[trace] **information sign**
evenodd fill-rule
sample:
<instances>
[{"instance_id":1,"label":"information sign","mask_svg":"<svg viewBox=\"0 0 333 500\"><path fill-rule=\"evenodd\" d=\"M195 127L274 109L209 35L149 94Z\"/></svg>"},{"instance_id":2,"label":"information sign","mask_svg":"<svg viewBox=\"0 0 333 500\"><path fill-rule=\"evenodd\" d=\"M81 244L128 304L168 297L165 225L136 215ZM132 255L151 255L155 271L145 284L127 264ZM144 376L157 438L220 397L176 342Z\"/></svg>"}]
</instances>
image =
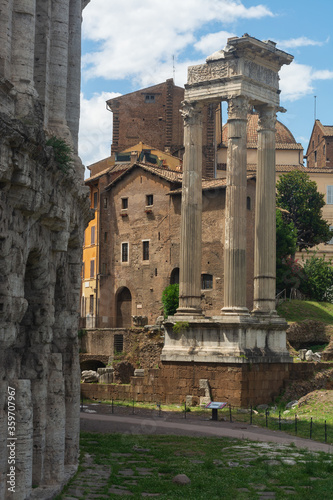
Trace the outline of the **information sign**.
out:
<instances>
[{"instance_id":1,"label":"information sign","mask_svg":"<svg viewBox=\"0 0 333 500\"><path fill-rule=\"evenodd\" d=\"M224 408L227 404L226 402L209 402L205 407L205 408L210 409L220 409Z\"/></svg>"}]
</instances>

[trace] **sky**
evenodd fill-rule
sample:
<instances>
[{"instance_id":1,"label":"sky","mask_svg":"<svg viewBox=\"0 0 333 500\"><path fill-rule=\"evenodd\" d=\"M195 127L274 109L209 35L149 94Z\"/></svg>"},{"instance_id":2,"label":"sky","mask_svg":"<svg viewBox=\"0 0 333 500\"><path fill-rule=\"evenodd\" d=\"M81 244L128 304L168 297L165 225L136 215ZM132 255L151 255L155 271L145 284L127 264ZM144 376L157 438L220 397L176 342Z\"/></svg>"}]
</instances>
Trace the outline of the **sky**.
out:
<instances>
[{"instance_id":1,"label":"sky","mask_svg":"<svg viewBox=\"0 0 333 500\"><path fill-rule=\"evenodd\" d=\"M303 145L305 155L315 117L325 125L333 125L333 0L318 0L314 2L302 0L270 0L262 2L254 0L159 0L91 0L83 12L82 43L81 111L79 141L79 153L83 162L87 166L110 155L112 136L112 113L106 109L105 100L157 84L174 77L175 84L182 87L186 83L188 66L204 63L207 57L216 51L224 48L229 37L241 36L245 33L260 40L271 40L277 43L277 47L293 55L294 61L280 70L280 105L287 109L287 113L278 113L278 119L289 128L296 140ZM227 118L225 111L223 118Z\"/></svg>"}]
</instances>

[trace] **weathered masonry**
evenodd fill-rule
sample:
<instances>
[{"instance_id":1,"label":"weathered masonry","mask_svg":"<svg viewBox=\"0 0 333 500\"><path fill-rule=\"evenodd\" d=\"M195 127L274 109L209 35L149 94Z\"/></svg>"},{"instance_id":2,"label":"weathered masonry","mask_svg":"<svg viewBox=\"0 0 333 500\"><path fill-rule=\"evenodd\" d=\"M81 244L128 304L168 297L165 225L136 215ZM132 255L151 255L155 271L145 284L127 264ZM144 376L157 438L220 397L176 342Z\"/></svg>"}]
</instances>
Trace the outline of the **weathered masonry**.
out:
<instances>
[{"instance_id":1,"label":"weathered masonry","mask_svg":"<svg viewBox=\"0 0 333 500\"><path fill-rule=\"evenodd\" d=\"M280 364L282 372L289 359L286 347L285 322L277 316L275 309L275 130L276 112L282 110L279 106L279 71L282 65L292 63L292 56L276 48L276 43L269 41L263 42L244 34L242 38L230 38L225 49L210 56L205 64L189 68L183 109L185 151L183 173L180 261L180 303L176 316L168 319L166 339L161 361L175 365L192 362L203 363L229 363L237 366L248 363L262 364L261 370L266 371L268 363ZM202 188L201 160L202 126L201 111L204 104L223 100L228 101L228 137L226 214L224 246L224 306L219 317L205 318L200 306L200 285ZM246 306L246 135L247 114L250 107L259 113L257 178L256 191L254 270L254 307L251 314ZM186 322L189 326L176 335L172 326L177 322ZM241 386L246 387L246 381L242 378Z\"/></svg>"},{"instance_id":2,"label":"weathered masonry","mask_svg":"<svg viewBox=\"0 0 333 500\"><path fill-rule=\"evenodd\" d=\"M0 499L51 498L77 468L79 445L79 374L77 330L83 232L90 216L86 189L83 184L83 167L77 155L77 144L79 108L81 16L86 0L1 0L0 5L0 311ZM73 152L61 160L61 154L68 151L68 145Z\"/></svg>"}]
</instances>

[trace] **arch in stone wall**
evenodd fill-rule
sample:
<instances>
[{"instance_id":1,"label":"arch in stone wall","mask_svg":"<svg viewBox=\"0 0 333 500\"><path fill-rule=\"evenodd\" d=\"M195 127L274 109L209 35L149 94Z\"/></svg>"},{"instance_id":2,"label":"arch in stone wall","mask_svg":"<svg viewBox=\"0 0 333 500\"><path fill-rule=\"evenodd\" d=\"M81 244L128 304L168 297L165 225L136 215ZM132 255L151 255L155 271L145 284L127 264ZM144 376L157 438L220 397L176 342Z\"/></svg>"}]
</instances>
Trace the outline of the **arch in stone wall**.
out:
<instances>
[{"instance_id":1,"label":"arch in stone wall","mask_svg":"<svg viewBox=\"0 0 333 500\"><path fill-rule=\"evenodd\" d=\"M116 328L127 328L132 326L132 296L130 291L126 286L119 288L116 294Z\"/></svg>"}]
</instances>

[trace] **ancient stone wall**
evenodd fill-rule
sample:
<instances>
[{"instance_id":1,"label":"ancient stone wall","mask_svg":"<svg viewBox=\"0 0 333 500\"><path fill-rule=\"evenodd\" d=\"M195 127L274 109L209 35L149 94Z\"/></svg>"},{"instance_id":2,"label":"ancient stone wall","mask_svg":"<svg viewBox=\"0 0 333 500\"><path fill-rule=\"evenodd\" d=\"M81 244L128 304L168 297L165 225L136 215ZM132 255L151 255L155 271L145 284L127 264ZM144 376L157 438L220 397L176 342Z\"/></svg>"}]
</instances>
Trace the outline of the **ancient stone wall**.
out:
<instances>
[{"instance_id":1,"label":"ancient stone wall","mask_svg":"<svg viewBox=\"0 0 333 500\"><path fill-rule=\"evenodd\" d=\"M275 363L233 365L194 363L182 363L162 362L159 369L145 370L145 377L131 377L131 385L81 384L81 395L86 398L104 400L128 400L152 402L171 403L179 404L184 402L187 395L191 396L194 403L199 404L201 396L205 396L204 391L200 387L200 379L208 380L211 391L212 400L227 402L233 406L250 407L248 406L272 402L290 382L297 381L301 383L312 376L317 371L323 372L332 366L328 363L305 363L283 364Z\"/></svg>"},{"instance_id":2,"label":"ancient stone wall","mask_svg":"<svg viewBox=\"0 0 333 500\"><path fill-rule=\"evenodd\" d=\"M24 0L3 0L0 7L0 281L0 498L51 498L77 466L79 441L79 372L77 332L83 231L90 217L87 191L83 184L83 167L76 154L79 107L81 0L64 0L60 2ZM62 161L60 154L69 147L68 158ZM12 449L7 448L8 438L13 442ZM53 137L52 145L48 140Z\"/></svg>"}]
</instances>

